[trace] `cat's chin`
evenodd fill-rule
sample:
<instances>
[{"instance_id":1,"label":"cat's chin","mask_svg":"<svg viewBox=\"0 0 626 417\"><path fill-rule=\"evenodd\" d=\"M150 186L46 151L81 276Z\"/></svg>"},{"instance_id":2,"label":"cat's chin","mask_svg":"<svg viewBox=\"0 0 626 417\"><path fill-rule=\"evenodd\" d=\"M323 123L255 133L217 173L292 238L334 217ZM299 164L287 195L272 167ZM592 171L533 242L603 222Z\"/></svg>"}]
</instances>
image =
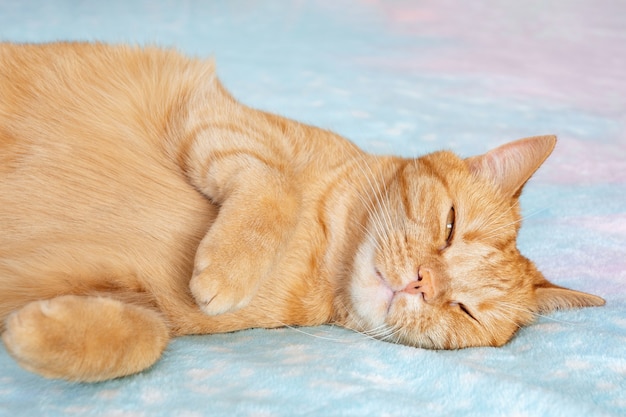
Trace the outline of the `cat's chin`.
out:
<instances>
[{"instance_id":1,"label":"cat's chin","mask_svg":"<svg viewBox=\"0 0 626 417\"><path fill-rule=\"evenodd\" d=\"M358 325L365 330L376 328L385 324L389 312L392 307L395 293L384 281L377 276L375 268L370 270L368 274L361 274L353 279L350 291L351 305L358 318Z\"/></svg>"}]
</instances>

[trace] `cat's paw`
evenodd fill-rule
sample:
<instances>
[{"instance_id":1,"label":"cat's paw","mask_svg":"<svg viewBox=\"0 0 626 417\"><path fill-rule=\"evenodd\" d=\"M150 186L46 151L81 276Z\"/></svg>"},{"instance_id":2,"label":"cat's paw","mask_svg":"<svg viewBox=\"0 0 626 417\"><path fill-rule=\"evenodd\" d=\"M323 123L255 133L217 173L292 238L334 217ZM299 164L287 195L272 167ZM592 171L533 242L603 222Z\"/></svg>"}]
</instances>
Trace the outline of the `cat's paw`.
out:
<instances>
[{"instance_id":1,"label":"cat's paw","mask_svg":"<svg viewBox=\"0 0 626 417\"><path fill-rule=\"evenodd\" d=\"M8 317L2 339L9 353L23 368L50 378L60 378L78 381L98 381L117 377L140 371L156 361L167 344L169 337L166 325L157 313L144 308L101 297L87 297L67 295L47 300L31 302Z\"/></svg>"},{"instance_id":2,"label":"cat's paw","mask_svg":"<svg viewBox=\"0 0 626 417\"><path fill-rule=\"evenodd\" d=\"M206 270L194 275L190 283L190 289L199 307L205 314L213 316L231 312L247 306L250 302L255 292L252 288L246 287L238 277L224 277L214 271Z\"/></svg>"},{"instance_id":3,"label":"cat's paw","mask_svg":"<svg viewBox=\"0 0 626 417\"><path fill-rule=\"evenodd\" d=\"M67 318L68 309L62 304L49 299L30 303L8 317L6 321L6 329L2 336L3 341L9 353L25 369L50 377L56 377L54 371L50 370L50 366L59 360L54 353L56 341L52 340L62 332L63 323Z\"/></svg>"}]
</instances>

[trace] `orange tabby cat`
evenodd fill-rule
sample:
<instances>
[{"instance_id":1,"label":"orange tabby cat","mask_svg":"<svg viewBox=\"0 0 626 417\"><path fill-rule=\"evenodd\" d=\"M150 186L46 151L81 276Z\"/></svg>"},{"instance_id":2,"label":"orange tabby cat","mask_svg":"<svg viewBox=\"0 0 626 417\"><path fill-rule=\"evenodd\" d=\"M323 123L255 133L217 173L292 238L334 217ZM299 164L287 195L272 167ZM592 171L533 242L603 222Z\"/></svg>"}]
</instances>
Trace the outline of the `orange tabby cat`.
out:
<instances>
[{"instance_id":1,"label":"orange tabby cat","mask_svg":"<svg viewBox=\"0 0 626 417\"><path fill-rule=\"evenodd\" d=\"M156 362L172 336L232 331L245 328L336 323L385 340L427 348L453 348L504 345L519 327L530 322L535 314L559 308L602 305L602 298L551 285L515 247L520 218L518 199L523 185L551 152L556 142L553 136L526 138L464 161L450 152L438 152L415 159L369 155L336 134L242 106L220 86L210 62L186 58L173 51L92 44L56 44L40 45L0 44L0 330L7 350L23 367L45 376L95 382L141 371Z\"/></svg>"}]
</instances>

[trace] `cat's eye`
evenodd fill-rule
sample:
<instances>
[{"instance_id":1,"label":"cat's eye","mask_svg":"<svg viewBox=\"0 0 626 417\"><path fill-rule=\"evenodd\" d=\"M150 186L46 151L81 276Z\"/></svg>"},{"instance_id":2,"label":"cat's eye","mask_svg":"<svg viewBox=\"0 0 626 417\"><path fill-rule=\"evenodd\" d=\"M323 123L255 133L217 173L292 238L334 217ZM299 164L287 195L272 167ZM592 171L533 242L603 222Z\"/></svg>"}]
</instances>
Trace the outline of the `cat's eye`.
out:
<instances>
[{"instance_id":1,"label":"cat's eye","mask_svg":"<svg viewBox=\"0 0 626 417\"><path fill-rule=\"evenodd\" d=\"M457 302L451 302L450 304L451 306L459 308L463 313L475 321L478 322L478 321L476 318L463 303Z\"/></svg>"},{"instance_id":2,"label":"cat's eye","mask_svg":"<svg viewBox=\"0 0 626 417\"><path fill-rule=\"evenodd\" d=\"M446 240L447 244L449 244L453 235L454 228L455 222L455 212L454 207L451 207L446 222Z\"/></svg>"}]
</instances>

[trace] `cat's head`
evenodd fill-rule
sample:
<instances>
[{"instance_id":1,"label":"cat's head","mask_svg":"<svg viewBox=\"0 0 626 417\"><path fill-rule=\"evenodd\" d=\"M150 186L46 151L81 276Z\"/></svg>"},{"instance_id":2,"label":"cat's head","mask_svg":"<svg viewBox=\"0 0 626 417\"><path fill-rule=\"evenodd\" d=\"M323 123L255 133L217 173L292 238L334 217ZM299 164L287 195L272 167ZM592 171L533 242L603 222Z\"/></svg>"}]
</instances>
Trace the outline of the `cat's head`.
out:
<instances>
[{"instance_id":1,"label":"cat's head","mask_svg":"<svg viewBox=\"0 0 626 417\"><path fill-rule=\"evenodd\" d=\"M499 346L507 342L520 326L530 323L536 314L562 308L603 305L605 301L595 296L558 287L548 282L532 263L517 250L516 240L521 220L518 199L525 183L550 154L557 140L553 135L526 139L507 144L480 156L462 159L449 152L437 152L405 163L386 187L376 190L376 206L369 212L366 237L358 248L351 280L343 295L343 303L348 305L347 325L382 339L428 348L457 348L473 346Z\"/></svg>"}]
</instances>

